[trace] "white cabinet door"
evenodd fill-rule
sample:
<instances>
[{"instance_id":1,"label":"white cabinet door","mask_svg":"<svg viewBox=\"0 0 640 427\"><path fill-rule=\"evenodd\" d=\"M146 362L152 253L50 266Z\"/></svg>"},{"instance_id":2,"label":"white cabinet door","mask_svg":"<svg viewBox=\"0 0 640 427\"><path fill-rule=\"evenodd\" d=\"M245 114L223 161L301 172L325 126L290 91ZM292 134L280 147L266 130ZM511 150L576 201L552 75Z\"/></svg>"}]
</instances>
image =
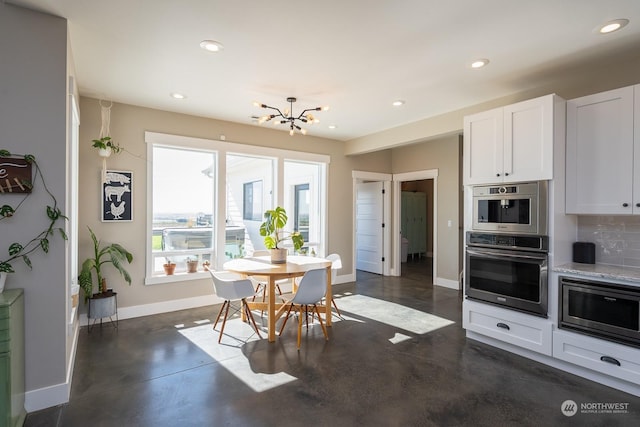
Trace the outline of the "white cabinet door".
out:
<instances>
[{"instance_id":1,"label":"white cabinet door","mask_svg":"<svg viewBox=\"0 0 640 427\"><path fill-rule=\"evenodd\" d=\"M640 84L634 85L634 144L633 142L634 150L634 163L633 186L633 214L640 214Z\"/></svg>"},{"instance_id":2,"label":"white cabinet door","mask_svg":"<svg viewBox=\"0 0 640 427\"><path fill-rule=\"evenodd\" d=\"M634 87L627 87L574 99L567 102L566 214L634 214L634 203L640 203L640 199L634 202L633 197L634 161L634 119L633 115ZM635 209L635 213L640 213L640 204ZM640 168L640 163L635 167Z\"/></svg>"},{"instance_id":3,"label":"white cabinet door","mask_svg":"<svg viewBox=\"0 0 640 427\"><path fill-rule=\"evenodd\" d=\"M463 180L465 185L548 180L553 178L553 146L554 142L556 101L561 99L552 94L465 117L464 122L463 166Z\"/></svg>"},{"instance_id":4,"label":"white cabinet door","mask_svg":"<svg viewBox=\"0 0 640 427\"><path fill-rule=\"evenodd\" d=\"M463 328L501 341L550 356L552 352L552 320L538 317L466 299L463 302Z\"/></svg>"},{"instance_id":5,"label":"white cabinet door","mask_svg":"<svg viewBox=\"0 0 640 427\"><path fill-rule=\"evenodd\" d=\"M562 330L556 330L553 334L553 357L593 370L601 374L609 375L636 384L640 384L640 350L631 347Z\"/></svg>"},{"instance_id":6,"label":"white cabinet door","mask_svg":"<svg viewBox=\"0 0 640 427\"><path fill-rule=\"evenodd\" d=\"M464 122L463 161L464 185L502 182L503 156L503 108L498 108L491 110L465 117Z\"/></svg>"},{"instance_id":7,"label":"white cabinet door","mask_svg":"<svg viewBox=\"0 0 640 427\"><path fill-rule=\"evenodd\" d=\"M520 182L540 180L548 180L553 178L554 111L554 95L549 95L533 99L504 107L504 161L503 176L505 182Z\"/></svg>"}]
</instances>

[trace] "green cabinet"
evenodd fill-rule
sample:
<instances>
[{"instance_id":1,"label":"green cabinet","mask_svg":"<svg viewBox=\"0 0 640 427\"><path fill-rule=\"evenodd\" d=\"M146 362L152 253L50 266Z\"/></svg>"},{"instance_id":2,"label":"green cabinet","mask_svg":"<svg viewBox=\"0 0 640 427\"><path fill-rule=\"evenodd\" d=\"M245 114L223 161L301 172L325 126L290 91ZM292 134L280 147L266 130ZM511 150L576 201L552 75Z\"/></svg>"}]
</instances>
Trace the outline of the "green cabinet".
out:
<instances>
[{"instance_id":1,"label":"green cabinet","mask_svg":"<svg viewBox=\"0 0 640 427\"><path fill-rule=\"evenodd\" d=\"M0 296L0 427L11 427L22 426L26 415L24 406L25 390L24 365L24 298L22 289L6 289Z\"/></svg>"},{"instance_id":2,"label":"green cabinet","mask_svg":"<svg viewBox=\"0 0 640 427\"><path fill-rule=\"evenodd\" d=\"M408 239L408 249L407 253L412 257L417 254L418 258L427 253L427 198L425 192L402 191L401 196L401 232L402 236Z\"/></svg>"}]
</instances>

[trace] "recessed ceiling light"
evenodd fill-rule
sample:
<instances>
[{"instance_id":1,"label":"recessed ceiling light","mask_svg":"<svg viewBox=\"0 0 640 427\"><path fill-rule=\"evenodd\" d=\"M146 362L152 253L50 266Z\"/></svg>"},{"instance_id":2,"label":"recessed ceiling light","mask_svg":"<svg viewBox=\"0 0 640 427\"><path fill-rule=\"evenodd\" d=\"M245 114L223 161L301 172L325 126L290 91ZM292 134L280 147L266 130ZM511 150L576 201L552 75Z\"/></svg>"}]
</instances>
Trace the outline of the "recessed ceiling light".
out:
<instances>
[{"instance_id":1,"label":"recessed ceiling light","mask_svg":"<svg viewBox=\"0 0 640 427\"><path fill-rule=\"evenodd\" d=\"M171 93L170 96L175 99L185 99L186 97L187 96L181 93L173 92L175 93Z\"/></svg>"},{"instance_id":2,"label":"recessed ceiling light","mask_svg":"<svg viewBox=\"0 0 640 427\"><path fill-rule=\"evenodd\" d=\"M337 126L332 124L327 126L329 127L327 128L332 129L336 129L337 127Z\"/></svg>"},{"instance_id":3,"label":"recessed ceiling light","mask_svg":"<svg viewBox=\"0 0 640 427\"><path fill-rule=\"evenodd\" d=\"M617 19L615 20L609 21L605 23L605 24L598 28L598 32L602 34L607 34L618 30L622 28L628 24L630 20L624 19Z\"/></svg>"},{"instance_id":4,"label":"recessed ceiling light","mask_svg":"<svg viewBox=\"0 0 640 427\"><path fill-rule=\"evenodd\" d=\"M401 106L405 104L405 101L403 100L396 100L395 101L394 100L392 104L394 107L398 107Z\"/></svg>"},{"instance_id":5,"label":"recessed ceiling light","mask_svg":"<svg viewBox=\"0 0 640 427\"><path fill-rule=\"evenodd\" d=\"M223 49L223 45L219 42L212 40L203 40L200 44L201 48L211 52L218 52L222 50Z\"/></svg>"},{"instance_id":6,"label":"recessed ceiling light","mask_svg":"<svg viewBox=\"0 0 640 427\"><path fill-rule=\"evenodd\" d=\"M478 69L476 68L481 68L485 66L489 63L489 60L487 59L475 59L471 64L471 68Z\"/></svg>"}]
</instances>

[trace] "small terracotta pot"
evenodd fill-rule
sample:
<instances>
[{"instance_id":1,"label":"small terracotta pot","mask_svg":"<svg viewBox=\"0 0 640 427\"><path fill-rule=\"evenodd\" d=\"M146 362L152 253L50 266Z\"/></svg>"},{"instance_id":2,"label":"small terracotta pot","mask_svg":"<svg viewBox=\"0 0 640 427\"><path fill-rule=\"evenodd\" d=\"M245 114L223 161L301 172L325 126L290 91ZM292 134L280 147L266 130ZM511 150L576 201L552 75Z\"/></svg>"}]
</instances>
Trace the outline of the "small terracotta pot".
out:
<instances>
[{"instance_id":1,"label":"small terracotta pot","mask_svg":"<svg viewBox=\"0 0 640 427\"><path fill-rule=\"evenodd\" d=\"M170 264L165 264L163 265L164 269L166 275L173 275L175 270L176 264L172 263Z\"/></svg>"},{"instance_id":2,"label":"small terracotta pot","mask_svg":"<svg viewBox=\"0 0 640 427\"><path fill-rule=\"evenodd\" d=\"M198 262L196 261L190 261L192 262L187 262L187 265L188 273L193 273L197 272L198 266Z\"/></svg>"}]
</instances>

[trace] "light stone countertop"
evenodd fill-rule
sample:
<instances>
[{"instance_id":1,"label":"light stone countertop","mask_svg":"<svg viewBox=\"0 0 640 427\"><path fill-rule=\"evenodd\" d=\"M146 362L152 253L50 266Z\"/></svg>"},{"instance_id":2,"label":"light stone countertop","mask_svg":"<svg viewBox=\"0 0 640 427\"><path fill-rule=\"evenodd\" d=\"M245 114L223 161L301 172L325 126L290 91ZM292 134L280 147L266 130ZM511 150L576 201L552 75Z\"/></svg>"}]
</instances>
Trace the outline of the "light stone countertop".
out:
<instances>
[{"instance_id":1,"label":"light stone countertop","mask_svg":"<svg viewBox=\"0 0 640 427\"><path fill-rule=\"evenodd\" d=\"M552 268L555 272L587 276L593 278L614 280L636 282L640 283L640 268L617 266L613 265L595 264L572 263L568 263Z\"/></svg>"}]
</instances>

